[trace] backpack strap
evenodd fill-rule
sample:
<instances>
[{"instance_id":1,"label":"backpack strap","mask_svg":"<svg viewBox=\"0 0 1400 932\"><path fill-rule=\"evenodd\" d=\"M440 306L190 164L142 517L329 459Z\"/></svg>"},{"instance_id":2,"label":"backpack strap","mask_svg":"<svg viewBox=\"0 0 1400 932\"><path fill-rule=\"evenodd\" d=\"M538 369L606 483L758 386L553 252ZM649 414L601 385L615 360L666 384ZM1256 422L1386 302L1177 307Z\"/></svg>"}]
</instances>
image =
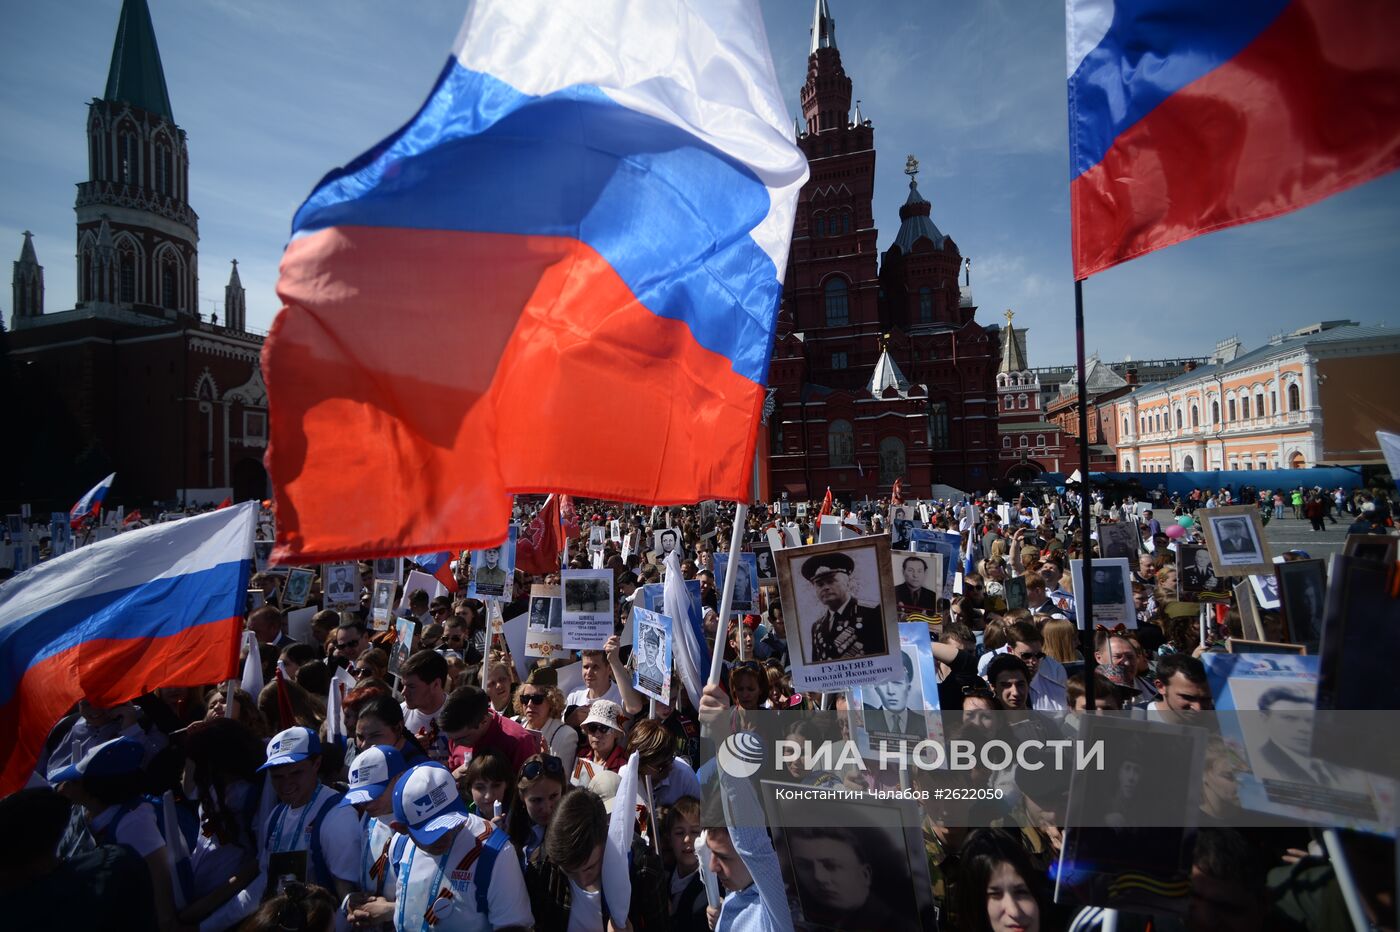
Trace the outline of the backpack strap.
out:
<instances>
[{"instance_id":1,"label":"backpack strap","mask_svg":"<svg viewBox=\"0 0 1400 932\"><path fill-rule=\"evenodd\" d=\"M335 890L334 878L330 873L321 843L321 829L325 816L343 800L343 794L333 792L321 805L312 820L310 841L311 875L308 879L330 890Z\"/></svg>"},{"instance_id":2,"label":"backpack strap","mask_svg":"<svg viewBox=\"0 0 1400 932\"><path fill-rule=\"evenodd\" d=\"M484 841L478 858L473 882L475 889L477 910L480 915L489 919L488 904L488 891L492 869L498 856L510 842L506 831L495 830Z\"/></svg>"}]
</instances>

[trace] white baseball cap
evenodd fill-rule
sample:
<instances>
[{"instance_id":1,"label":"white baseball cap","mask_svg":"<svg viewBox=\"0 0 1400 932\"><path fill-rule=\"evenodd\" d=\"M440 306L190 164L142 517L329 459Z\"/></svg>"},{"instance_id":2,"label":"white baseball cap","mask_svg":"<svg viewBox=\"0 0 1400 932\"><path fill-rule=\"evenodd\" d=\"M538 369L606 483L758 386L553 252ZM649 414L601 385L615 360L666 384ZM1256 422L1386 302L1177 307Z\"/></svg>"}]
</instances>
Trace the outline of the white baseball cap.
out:
<instances>
[{"instance_id":1,"label":"white baseball cap","mask_svg":"<svg viewBox=\"0 0 1400 932\"><path fill-rule=\"evenodd\" d=\"M321 753L321 744L315 733L306 727L296 726L280 732L271 739L267 746L267 760L258 770L264 770L274 767L300 762Z\"/></svg>"},{"instance_id":2,"label":"white baseball cap","mask_svg":"<svg viewBox=\"0 0 1400 932\"><path fill-rule=\"evenodd\" d=\"M365 750L354 758L353 766L349 773L349 788L339 806L343 806L369 803L382 795L392 781L407 770L407 766L400 752L392 746L376 745Z\"/></svg>"},{"instance_id":3,"label":"white baseball cap","mask_svg":"<svg viewBox=\"0 0 1400 932\"><path fill-rule=\"evenodd\" d=\"M435 762L426 762L413 767L401 778L394 789L393 806L395 820L407 825L409 834L416 843L424 846L433 844L449 831L469 821L468 810L459 795L456 783L447 767Z\"/></svg>"}]
</instances>

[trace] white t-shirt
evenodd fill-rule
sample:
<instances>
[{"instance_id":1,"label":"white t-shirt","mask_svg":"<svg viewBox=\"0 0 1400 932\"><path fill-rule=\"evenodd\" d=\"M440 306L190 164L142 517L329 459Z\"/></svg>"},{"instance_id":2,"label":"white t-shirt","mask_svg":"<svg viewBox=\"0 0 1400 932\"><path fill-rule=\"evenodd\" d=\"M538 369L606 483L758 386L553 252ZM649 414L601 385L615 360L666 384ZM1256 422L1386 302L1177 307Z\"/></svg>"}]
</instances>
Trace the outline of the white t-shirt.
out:
<instances>
[{"instance_id":1,"label":"white t-shirt","mask_svg":"<svg viewBox=\"0 0 1400 932\"><path fill-rule=\"evenodd\" d=\"M590 892L585 891L569 878L571 897L567 932L605 932L602 916L601 886L597 891Z\"/></svg>"},{"instance_id":2,"label":"white t-shirt","mask_svg":"<svg viewBox=\"0 0 1400 932\"><path fill-rule=\"evenodd\" d=\"M432 927L435 932L486 932L490 929L516 925L530 928L534 921L518 858L513 845L508 844L496 855L487 887L488 917L477 912L477 897L474 880L480 858L474 858L461 870L456 869L474 850L488 824L475 815L469 815L447 853L436 858L425 853L410 840L397 867L398 884L394 926L398 929L417 929L421 927L430 905L446 885L451 887L450 911L438 917Z\"/></svg>"},{"instance_id":3,"label":"white t-shirt","mask_svg":"<svg viewBox=\"0 0 1400 932\"><path fill-rule=\"evenodd\" d=\"M144 800L123 814L121 805L110 805L90 821L90 830L99 843L115 843L128 845L144 858L164 847L165 841L160 832L156 818L154 805Z\"/></svg>"},{"instance_id":4,"label":"white t-shirt","mask_svg":"<svg viewBox=\"0 0 1400 932\"><path fill-rule=\"evenodd\" d=\"M588 687L581 687L571 692L566 696L566 707L573 708L573 707L586 708L598 699L589 696ZM607 692L602 696L596 698L612 701L621 707L622 701L616 682L612 682Z\"/></svg>"},{"instance_id":5,"label":"white t-shirt","mask_svg":"<svg viewBox=\"0 0 1400 932\"><path fill-rule=\"evenodd\" d=\"M450 755L450 745L449 740L441 728L438 718L446 701L445 696L441 705L429 714L420 710L410 710L405 703L402 707L405 728L418 739L432 760L445 763Z\"/></svg>"},{"instance_id":6,"label":"white t-shirt","mask_svg":"<svg viewBox=\"0 0 1400 932\"><path fill-rule=\"evenodd\" d=\"M357 885L360 871L359 856L363 846L359 817L353 808L331 805L320 818L320 847L327 869L335 878ZM328 799L335 795L334 790L319 784L307 806L291 809L282 804L276 805L269 817L260 862L263 872L267 870L270 852L309 851L315 818ZM307 864L308 882L319 883L314 874L314 857L309 854Z\"/></svg>"},{"instance_id":7,"label":"white t-shirt","mask_svg":"<svg viewBox=\"0 0 1400 932\"><path fill-rule=\"evenodd\" d=\"M397 896L397 869L393 856L393 842L398 836L382 817L369 817L364 820L364 838L360 861L359 889L376 896L381 896L392 901ZM383 856L383 868L377 880L373 875L373 867Z\"/></svg>"}]
</instances>

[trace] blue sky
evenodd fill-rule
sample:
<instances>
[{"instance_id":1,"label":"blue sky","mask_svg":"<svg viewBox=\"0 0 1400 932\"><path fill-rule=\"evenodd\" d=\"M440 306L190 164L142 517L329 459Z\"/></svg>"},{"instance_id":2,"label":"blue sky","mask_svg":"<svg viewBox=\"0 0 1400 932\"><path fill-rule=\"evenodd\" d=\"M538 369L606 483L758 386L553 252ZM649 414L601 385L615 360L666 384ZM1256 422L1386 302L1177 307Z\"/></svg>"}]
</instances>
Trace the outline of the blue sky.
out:
<instances>
[{"instance_id":1,"label":"blue sky","mask_svg":"<svg viewBox=\"0 0 1400 932\"><path fill-rule=\"evenodd\" d=\"M894 238L906 189L904 157L913 152L921 162L920 190L933 204L933 219L973 261L972 283L983 323L997 323L1008 306L1031 332L1032 366L1073 362L1073 295L1070 270L1062 4L1029 0L830 0L845 67L874 127L878 153L875 209L882 251ZM201 311L219 310L231 258L238 258L252 326L266 329L277 309L275 275L292 214L320 175L374 144L413 114L446 58L466 6L463 0L295 0L150 0L175 118L190 136L192 204L200 216ZM1111 358L1209 354L1216 340L1234 334L1253 347L1277 331L1335 317L1400 326L1400 175L1393 175L1290 216L1198 239L1129 263L1086 282L1089 351ZM74 297L73 185L85 178L84 104L103 90L121 0L8 3L0 43L0 179L0 257L17 257L24 228L34 231L51 311L71 307ZM762 0L777 71L794 116L805 71L812 0ZM9 318L9 288L3 288L0 307Z\"/></svg>"}]
</instances>

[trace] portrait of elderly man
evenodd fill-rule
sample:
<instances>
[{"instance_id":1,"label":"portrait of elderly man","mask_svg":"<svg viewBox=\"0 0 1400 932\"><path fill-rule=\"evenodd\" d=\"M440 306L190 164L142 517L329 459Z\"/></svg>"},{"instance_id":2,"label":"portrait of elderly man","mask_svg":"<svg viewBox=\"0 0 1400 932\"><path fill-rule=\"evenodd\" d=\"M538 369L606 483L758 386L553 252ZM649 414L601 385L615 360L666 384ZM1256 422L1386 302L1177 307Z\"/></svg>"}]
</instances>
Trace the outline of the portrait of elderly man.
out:
<instances>
[{"instance_id":1,"label":"portrait of elderly man","mask_svg":"<svg viewBox=\"0 0 1400 932\"><path fill-rule=\"evenodd\" d=\"M927 587L929 562L925 557L915 555L902 557L901 571L902 581L895 586L895 597L902 613L913 611L925 611L931 613L936 612L936 595L933 589Z\"/></svg>"},{"instance_id":2,"label":"portrait of elderly man","mask_svg":"<svg viewBox=\"0 0 1400 932\"><path fill-rule=\"evenodd\" d=\"M887 646L882 613L879 606L861 604L855 597L854 560L845 553L837 551L808 558L802 565L801 574L810 585L825 612L811 625L809 655L813 664L855 659L887 653Z\"/></svg>"}]
</instances>

